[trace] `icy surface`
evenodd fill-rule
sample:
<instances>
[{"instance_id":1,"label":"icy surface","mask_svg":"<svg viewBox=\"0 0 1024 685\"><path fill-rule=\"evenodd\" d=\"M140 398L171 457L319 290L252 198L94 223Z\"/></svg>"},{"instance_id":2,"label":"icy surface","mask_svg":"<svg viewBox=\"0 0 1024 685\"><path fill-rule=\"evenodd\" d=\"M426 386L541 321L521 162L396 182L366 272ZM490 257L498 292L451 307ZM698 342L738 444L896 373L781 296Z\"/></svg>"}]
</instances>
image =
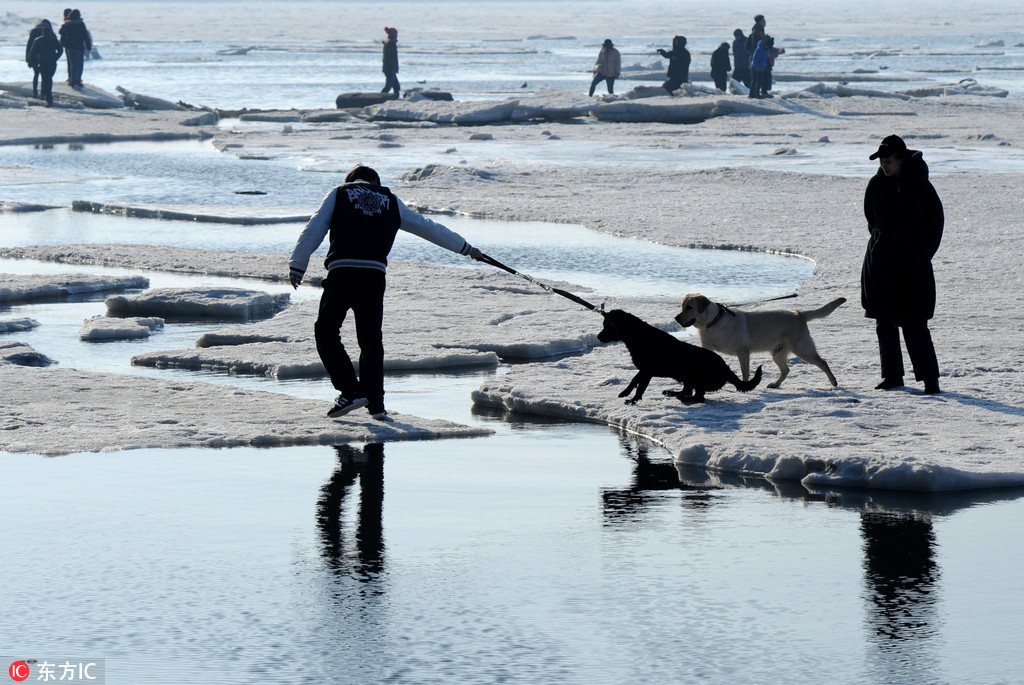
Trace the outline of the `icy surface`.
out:
<instances>
[{"instance_id":1,"label":"icy surface","mask_svg":"<svg viewBox=\"0 0 1024 685\"><path fill-rule=\"evenodd\" d=\"M85 321L79 333L79 340L96 341L123 340L147 338L155 331L162 329L164 325L164 319L153 317L130 317L122 318L102 316L95 316Z\"/></svg>"},{"instance_id":2,"label":"icy surface","mask_svg":"<svg viewBox=\"0 0 1024 685\"><path fill-rule=\"evenodd\" d=\"M124 278L71 274L29 275L16 275L4 274L4 286L0 288L0 305L7 305L30 302L60 301L76 295L84 295L96 293L117 292L149 287L148 279L140 276Z\"/></svg>"},{"instance_id":3,"label":"icy surface","mask_svg":"<svg viewBox=\"0 0 1024 685\"><path fill-rule=\"evenodd\" d=\"M137 295L125 296L120 295L107 298L106 303L108 315L114 316L151 315L174 319L178 321L215 319L244 321L269 317L287 306L289 294L271 294L238 288L160 288L146 291Z\"/></svg>"},{"instance_id":4,"label":"icy surface","mask_svg":"<svg viewBox=\"0 0 1024 685\"><path fill-rule=\"evenodd\" d=\"M26 344L15 341L6 341L0 341L0 368L4 365L27 366L41 367L42 366L49 366L56 362Z\"/></svg>"},{"instance_id":5,"label":"icy surface","mask_svg":"<svg viewBox=\"0 0 1024 685\"><path fill-rule=\"evenodd\" d=\"M16 319L12 319L0 320L0 333L9 333L29 330L39 326L38 322L32 319L26 318L20 318Z\"/></svg>"},{"instance_id":6,"label":"icy surface","mask_svg":"<svg viewBox=\"0 0 1024 685\"><path fill-rule=\"evenodd\" d=\"M116 374L96 374L67 369L28 369L0 363L0 405L6 408L0 419L0 450L48 455L161 447L207 447L311 445L489 435L490 430L395 414L392 422L374 421L365 411L347 415L344 421L332 421L325 416L330 403L266 392L250 391L209 383L183 383Z\"/></svg>"}]
</instances>

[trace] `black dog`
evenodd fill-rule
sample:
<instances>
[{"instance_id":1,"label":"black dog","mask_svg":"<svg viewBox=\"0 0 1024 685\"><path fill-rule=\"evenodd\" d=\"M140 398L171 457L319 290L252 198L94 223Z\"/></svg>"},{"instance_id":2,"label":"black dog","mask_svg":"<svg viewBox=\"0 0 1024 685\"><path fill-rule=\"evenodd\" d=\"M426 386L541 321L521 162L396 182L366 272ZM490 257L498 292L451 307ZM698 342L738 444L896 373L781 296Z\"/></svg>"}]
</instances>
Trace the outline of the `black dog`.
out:
<instances>
[{"instance_id":1,"label":"black dog","mask_svg":"<svg viewBox=\"0 0 1024 685\"><path fill-rule=\"evenodd\" d=\"M673 396L686 403L704 402L704 393L720 390L728 381L742 392L748 392L758 385L763 375L760 365L750 381L742 381L728 366L722 357L715 352L686 343L622 310L613 310L603 314L605 323L597 338L604 343L618 341L624 342L638 371L620 397L625 397L636 388L636 394L625 402L634 405L641 399L651 380L655 376L672 378L684 384L683 391L665 391L664 395Z\"/></svg>"}]
</instances>

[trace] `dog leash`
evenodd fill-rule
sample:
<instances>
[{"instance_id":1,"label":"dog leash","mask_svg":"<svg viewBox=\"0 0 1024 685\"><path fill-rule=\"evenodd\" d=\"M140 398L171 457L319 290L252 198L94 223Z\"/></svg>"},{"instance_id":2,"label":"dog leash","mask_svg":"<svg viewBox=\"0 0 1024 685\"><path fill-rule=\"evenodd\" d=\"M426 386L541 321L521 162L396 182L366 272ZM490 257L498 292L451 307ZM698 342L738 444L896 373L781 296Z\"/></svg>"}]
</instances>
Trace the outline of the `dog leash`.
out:
<instances>
[{"instance_id":1,"label":"dog leash","mask_svg":"<svg viewBox=\"0 0 1024 685\"><path fill-rule=\"evenodd\" d=\"M786 295L749 302L745 303L725 305L719 304L719 306L739 308L749 306L754 306L770 302L787 299L792 299L798 297L797 293L791 293Z\"/></svg>"},{"instance_id":2,"label":"dog leash","mask_svg":"<svg viewBox=\"0 0 1024 685\"><path fill-rule=\"evenodd\" d=\"M501 269L511 274L519 276L551 293L557 294L598 313L603 313L604 309L604 302L599 306L593 304L577 296L562 289L553 287L541 282L526 274L517 271L507 266L486 254L481 253L480 260Z\"/></svg>"}]
</instances>

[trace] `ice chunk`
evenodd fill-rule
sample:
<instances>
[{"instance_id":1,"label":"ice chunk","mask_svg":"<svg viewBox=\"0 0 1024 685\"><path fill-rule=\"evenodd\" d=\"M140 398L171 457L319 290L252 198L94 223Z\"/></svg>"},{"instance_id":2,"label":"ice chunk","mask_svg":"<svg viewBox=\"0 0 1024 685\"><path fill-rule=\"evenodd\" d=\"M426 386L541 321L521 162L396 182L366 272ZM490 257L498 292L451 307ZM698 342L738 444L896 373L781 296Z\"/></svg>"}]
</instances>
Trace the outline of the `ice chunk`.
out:
<instances>
[{"instance_id":1,"label":"ice chunk","mask_svg":"<svg viewBox=\"0 0 1024 685\"><path fill-rule=\"evenodd\" d=\"M0 333L5 333L25 331L40 326L38 322L29 318L22 318L20 319L14 319L0 320Z\"/></svg>"},{"instance_id":2,"label":"ice chunk","mask_svg":"<svg viewBox=\"0 0 1024 685\"><path fill-rule=\"evenodd\" d=\"M5 286L0 288L0 304L5 305L44 301L51 302L64 300L77 295L111 292L146 288L149 284L148 279L140 276L126 277L81 275L75 274L56 274L34 275L5 275Z\"/></svg>"},{"instance_id":3,"label":"ice chunk","mask_svg":"<svg viewBox=\"0 0 1024 685\"><path fill-rule=\"evenodd\" d=\"M38 352L33 348L23 343L15 341L9 342L0 342L0 367L4 364L39 367L48 366L56 362L52 359Z\"/></svg>"},{"instance_id":4,"label":"ice chunk","mask_svg":"<svg viewBox=\"0 0 1024 685\"><path fill-rule=\"evenodd\" d=\"M164 319L152 317L139 317L119 318L96 316L85 321L79 333L79 339L85 341L104 341L148 338L152 332L164 328Z\"/></svg>"},{"instance_id":5,"label":"ice chunk","mask_svg":"<svg viewBox=\"0 0 1024 685\"><path fill-rule=\"evenodd\" d=\"M286 306L290 297L287 293L274 294L238 288L212 288L167 288L153 289L137 295L111 297L106 299L107 313L111 316L160 316L166 319L183 320L207 320L211 319L248 321L272 316Z\"/></svg>"}]
</instances>

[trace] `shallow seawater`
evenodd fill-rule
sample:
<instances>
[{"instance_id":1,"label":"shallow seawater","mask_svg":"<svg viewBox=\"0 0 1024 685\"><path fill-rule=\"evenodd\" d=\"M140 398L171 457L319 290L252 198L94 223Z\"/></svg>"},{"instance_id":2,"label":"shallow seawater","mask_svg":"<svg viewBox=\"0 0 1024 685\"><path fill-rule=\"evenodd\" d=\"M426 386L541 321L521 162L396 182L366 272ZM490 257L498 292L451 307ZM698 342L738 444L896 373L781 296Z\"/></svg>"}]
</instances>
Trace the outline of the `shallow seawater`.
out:
<instances>
[{"instance_id":1,"label":"shallow seawater","mask_svg":"<svg viewBox=\"0 0 1024 685\"><path fill-rule=\"evenodd\" d=\"M147 450L43 459L19 454L4 457L5 494L0 507L4 543L4 656L61 655L105 661L108 683L245 682L444 683L699 683L778 682L906 683L1012 682L1017 674L1016 643L1022 621L1010 602L1022 563L1016 545L991 545L977 531L1001 530L1024 513L1024 499L998 500L1001 494L879 501L845 493L816 494L757 481L716 482L703 473L679 472L662 451L598 426L504 421L479 415L499 433L487 439L264 450Z\"/></svg>"}]
</instances>

